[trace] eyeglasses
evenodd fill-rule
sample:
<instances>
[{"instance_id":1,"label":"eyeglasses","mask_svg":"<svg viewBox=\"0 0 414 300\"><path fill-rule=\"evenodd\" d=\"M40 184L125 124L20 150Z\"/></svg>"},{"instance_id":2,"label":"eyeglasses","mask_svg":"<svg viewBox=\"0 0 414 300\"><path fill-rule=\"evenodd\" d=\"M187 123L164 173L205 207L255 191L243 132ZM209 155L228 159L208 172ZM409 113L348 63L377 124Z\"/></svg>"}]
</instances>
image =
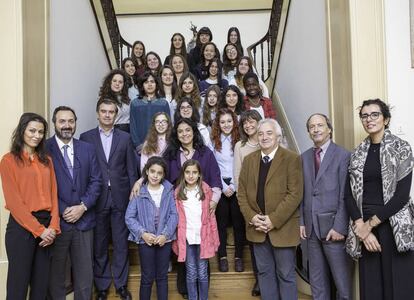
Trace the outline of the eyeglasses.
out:
<instances>
[{"instance_id":1,"label":"eyeglasses","mask_svg":"<svg viewBox=\"0 0 414 300\"><path fill-rule=\"evenodd\" d=\"M377 120L382 113L380 112L373 112L370 114L361 114L360 117L361 121L366 121L368 120L368 116L371 120Z\"/></svg>"},{"instance_id":2,"label":"eyeglasses","mask_svg":"<svg viewBox=\"0 0 414 300\"><path fill-rule=\"evenodd\" d=\"M157 120L156 122L155 120L155 125L165 125L169 122L166 120Z\"/></svg>"},{"instance_id":3,"label":"eyeglasses","mask_svg":"<svg viewBox=\"0 0 414 300\"><path fill-rule=\"evenodd\" d=\"M182 110L192 109L192 106L182 106L181 105L180 110L184 111Z\"/></svg>"}]
</instances>

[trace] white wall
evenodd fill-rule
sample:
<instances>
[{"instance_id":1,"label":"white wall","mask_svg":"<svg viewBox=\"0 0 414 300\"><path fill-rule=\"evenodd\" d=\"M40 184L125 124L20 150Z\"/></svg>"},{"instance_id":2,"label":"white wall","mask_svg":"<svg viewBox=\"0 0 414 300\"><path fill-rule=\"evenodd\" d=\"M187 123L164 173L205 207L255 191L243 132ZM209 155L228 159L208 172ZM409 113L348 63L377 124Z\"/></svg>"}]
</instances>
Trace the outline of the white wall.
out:
<instances>
[{"instance_id":1,"label":"white wall","mask_svg":"<svg viewBox=\"0 0 414 300\"><path fill-rule=\"evenodd\" d=\"M388 100L392 108L391 130L402 138L410 142L411 146L414 147L414 133L413 110L412 112L414 97L414 70L411 66L410 39L409 4L409 0L401 0L397 1L391 0L385 0L385 19L387 71L388 87Z\"/></svg>"},{"instance_id":2,"label":"white wall","mask_svg":"<svg viewBox=\"0 0 414 300\"><path fill-rule=\"evenodd\" d=\"M204 26L209 27L213 35L213 41L217 46L221 53L227 41L227 32L229 27L237 26L240 31L241 35L242 44L245 49L250 45L258 41L266 34L269 24L270 12L258 11L260 12L236 12L214 13L198 14L190 13L186 14L166 15L128 16L118 16L118 23L121 33L125 40L132 44L136 40L140 40L144 42L147 52L154 51L159 54L162 60L169 54L170 44L170 40L173 33L178 32L182 33L186 40L186 44L191 39L192 33L189 29L191 20L198 29Z\"/></svg>"},{"instance_id":3,"label":"white wall","mask_svg":"<svg viewBox=\"0 0 414 300\"><path fill-rule=\"evenodd\" d=\"M288 118L298 142L299 147L302 152L312 145L307 133L305 125L307 119L309 115L316 112L320 112L329 115L328 79L326 29L325 0L319 0L310 1L306 0L291 0L280 60L277 80L276 81L276 89L285 108Z\"/></svg>"},{"instance_id":4,"label":"white wall","mask_svg":"<svg viewBox=\"0 0 414 300\"><path fill-rule=\"evenodd\" d=\"M62 105L71 106L76 112L78 117L77 130L77 135L91 128L96 126L95 106L100 86L103 78L109 69L106 57L90 2L83 0L62 0L60 1L50 1L50 95L51 101L50 108L52 113L55 107Z\"/></svg>"}]
</instances>

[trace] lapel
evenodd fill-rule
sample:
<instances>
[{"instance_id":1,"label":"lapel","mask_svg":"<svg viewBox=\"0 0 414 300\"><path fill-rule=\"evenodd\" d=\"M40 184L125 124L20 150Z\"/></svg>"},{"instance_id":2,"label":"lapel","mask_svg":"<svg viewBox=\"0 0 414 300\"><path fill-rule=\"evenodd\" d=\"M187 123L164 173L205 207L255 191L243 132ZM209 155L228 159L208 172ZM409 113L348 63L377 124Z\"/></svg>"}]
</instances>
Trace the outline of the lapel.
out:
<instances>
[{"instance_id":1,"label":"lapel","mask_svg":"<svg viewBox=\"0 0 414 300\"><path fill-rule=\"evenodd\" d=\"M271 164L266 180L266 185L267 185L269 181L273 176L276 172L280 166L284 159L285 153L284 154L284 150L279 144L279 146L274 157L271 162Z\"/></svg>"},{"instance_id":2,"label":"lapel","mask_svg":"<svg viewBox=\"0 0 414 300\"><path fill-rule=\"evenodd\" d=\"M69 179L72 181L73 180L68 170L65 162L61 151L57 143L56 138L54 135L52 138L51 149L51 151L57 160L60 165L61 168Z\"/></svg>"},{"instance_id":3,"label":"lapel","mask_svg":"<svg viewBox=\"0 0 414 300\"><path fill-rule=\"evenodd\" d=\"M103 145L100 136L99 127L98 127L94 130L93 135L93 139L94 137L95 141L94 145L96 145L97 157L98 157L102 158L105 163L108 163L106 159L105 152L104 154Z\"/></svg>"},{"instance_id":4,"label":"lapel","mask_svg":"<svg viewBox=\"0 0 414 300\"><path fill-rule=\"evenodd\" d=\"M119 135L119 131L115 128L114 128L112 140L110 152L108 160L108 164L111 159L119 143L119 139L120 139Z\"/></svg>"},{"instance_id":5,"label":"lapel","mask_svg":"<svg viewBox=\"0 0 414 300\"><path fill-rule=\"evenodd\" d=\"M259 173L261 158L261 151L258 151L255 155L255 159L253 159L253 167L252 171L253 181L254 187L253 185L253 190L257 191L258 185Z\"/></svg>"},{"instance_id":6,"label":"lapel","mask_svg":"<svg viewBox=\"0 0 414 300\"><path fill-rule=\"evenodd\" d=\"M333 159L334 159L335 147L334 143L331 141L329 146L328 147L320 166L318 173L315 180L315 183L317 183L322 176L325 171L330 164ZM314 167L313 170L315 170Z\"/></svg>"},{"instance_id":7,"label":"lapel","mask_svg":"<svg viewBox=\"0 0 414 300\"><path fill-rule=\"evenodd\" d=\"M81 148L78 140L74 138L73 141L74 152L73 161L73 181L76 182L77 177L79 174L81 167L80 160L78 156L79 155L81 154ZM70 177L70 174L69 175Z\"/></svg>"},{"instance_id":8,"label":"lapel","mask_svg":"<svg viewBox=\"0 0 414 300\"><path fill-rule=\"evenodd\" d=\"M306 171L308 171L309 169L311 179L312 187L315 183L315 166L314 153L314 149L313 147L308 150L310 151L305 152L305 156L303 161L307 164L306 167ZM305 171L305 166L304 169Z\"/></svg>"}]
</instances>

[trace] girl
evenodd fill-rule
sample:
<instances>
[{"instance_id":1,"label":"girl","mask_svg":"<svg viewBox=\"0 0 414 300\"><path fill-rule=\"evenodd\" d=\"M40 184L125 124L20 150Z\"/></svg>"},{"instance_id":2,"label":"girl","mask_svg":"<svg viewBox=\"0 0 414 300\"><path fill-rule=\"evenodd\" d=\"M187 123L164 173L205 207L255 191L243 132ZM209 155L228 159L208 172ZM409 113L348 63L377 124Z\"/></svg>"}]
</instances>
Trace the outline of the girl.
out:
<instances>
[{"instance_id":1,"label":"girl","mask_svg":"<svg viewBox=\"0 0 414 300\"><path fill-rule=\"evenodd\" d=\"M237 48L240 55L243 55L244 51L241 41L240 33L237 27L230 27L228 31L227 38L227 43L231 43L235 45L236 45Z\"/></svg>"},{"instance_id":2,"label":"girl","mask_svg":"<svg viewBox=\"0 0 414 300\"><path fill-rule=\"evenodd\" d=\"M180 99L184 97L190 97L194 103L198 111L199 110L200 110L202 106L202 99L201 99L199 90L196 77L191 73L185 73L181 78L179 83L179 87L176 99Z\"/></svg>"},{"instance_id":3,"label":"girl","mask_svg":"<svg viewBox=\"0 0 414 300\"><path fill-rule=\"evenodd\" d=\"M169 55L165 58L164 65L171 65L171 61L170 61L173 55L178 54L182 56L186 59L187 59L187 55L185 39L183 35L180 33L174 33L171 39L170 51Z\"/></svg>"},{"instance_id":4,"label":"girl","mask_svg":"<svg viewBox=\"0 0 414 300\"><path fill-rule=\"evenodd\" d=\"M126 84L128 88L128 95L130 100L132 100L138 97L139 93L138 88L138 77L136 73L136 68L131 58L126 58L122 61L121 66L121 68L126 72L128 76L127 79Z\"/></svg>"},{"instance_id":5,"label":"girl","mask_svg":"<svg viewBox=\"0 0 414 300\"><path fill-rule=\"evenodd\" d=\"M139 150L146 136L154 114L158 112L165 112L169 115L170 113L169 106L166 100L159 96L158 82L155 76L150 72L146 71L140 78L139 86L140 92L140 96L131 102L130 119L131 138L135 147Z\"/></svg>"},{"instance_id":6,"label":"girl","mask_svg":"<svg viewBox=\"0 0 414 300\"><path fill-rule=\"evenodd\" d=\"M191 72L194 72L195 67L199 64L201 57L202 50L203 45L213 40L213 36L211 30L207 27L202 27L197 33L196 44L195 48L191 49L191 51L189 51L188 59L189 67Z\"/></svg>"},{"instance_id":7,"label":"girl","mask_svg":"<svg viewBox=\"0 0 414 300\"><path fill-rule=\"evenodd\" d=\"M173 70L170 66L166 65L161 68L160 73L161 84L160 87L160 96L165 98L167 101L169 105L172 122L174 122L174 121L173 117L176 110L177 104L175 98L174 100L177 90L177 82L176 82Z\"/></svg>"},{"instance_id":8,"label":"girl","mask_svg":"<svg viewBox=\"0 0 414 300\"><path fill-rule=\"evenodd\" d=\"M145 54L146 56L145 45L140 41L135 41L133 44L131 57L134 63L136 68L136 72L138 77L142 75L144 73L145 69Z\"/></svg>"},{"instance_id":9,"label":"girl","mask_svg":"<svg viewBox=\"0 0 414 300\"><path fill-rule=\"evenodd\" d=\"M242 259L245 240L245 223L239 207L234 184L233 173L233 150L235 145L239 139L239 135L237 118L233 111L229 109L220 109L214 122L212 130L213 152L219 166L222 180L222 195L216 209L217 224L219 229L220 245L218 253L219 261L219 270L226 273L229 269L228 264L226 247L227 241L227 227L229 224L229 218L231 217L234 233L235 245L235 272L244 272L244 267Z\"/></svg>"},{"instance_id":10,"label":"girl","mask_svg":"<svg viewBox=\"0 0 414 300\"><path fill-rule=\"evenodd\" d=\"M221 73L222 68L220 60L216 58L213 58L210 62L208 66L208 78L204 80L202 80L199 84L200 95L203 99L205 96L205 94L208 87L214 84L219 86L221 90L225 89L228 85L228 81L227 80L222 78L222 71Z\"/></svg>"},{"instance_id":11,"label":"girl","mask_svg":"<svg viewBox=\"0 0 414 300\"><path fill-rule=\"evenodd\" d=\"M152 51L150 52L148 52L145 57L146 71L150 71L153 75L157 77L159 76L161 67L162 67L161 60L158 54Z\"/></svg>"},{"instance_id":12,"label":"girl","mask_svg":"<svg viewBox=\"0 0 414 300\"><path fill-rule=\"evenodd\" d=\"M140 161L140 170L141 172L149 158L153 156L162 156L167 146L171 131L172 125L168 115L164 112L157 112L154 116L145 141L142 149Z\"/></svg>"},{"instance_id":13,"label":"girl","mask_svg":"<svg viewBox=\"0 0 414 300\"><path fill-rule=\"evenodd\" d=\"M179 82L180 82L181 77L184 73L188 73L189 71L188 65L186 59L184 59L184 57L179 54L176 54L171 57L171 59L170 64L175 74L177 84Z\"/></svg>"},{"instance_id":14,"label":"girl","mask_svg":"<svg viewBox=\"0 0 414 300\"><path fill-rule=\"evenodd\" d=\"M6 208L10 213L5 236L5 246L8 260L7 283L7 299L27 299L27 293L30 285L30 294L29 299L46 299L48 286L49 270L51 259L49 246L53 244L60 231L59 213L56 180L52 160L47 154L45 143L47 131L47 121L42 117L34 113L24 113L21 117L12 137L12 142L10 152L4 155L0 164L0 171Z\"/></svg>"},{"instance_id":15,"label":"girl","mask_svg":"<svg viewBox=\"0 0 414 300\"><path fill-rule=\"evenodd\" d=\"M180 99L178 104L177 105L177 109L174 118L176 120L178 120L182 118L186 118L190 119L194 122L197 123L197 127L199 131L203 138L204 143L207 147L211 148L212 144L211 143L210 134L206 126L202 123L200 123L200 116L199 112L196 108L193 101L189 97L185 97L181 99Z\"/></svg>"},{"instance_id":16,"label":"girl","mask_svg":"<svg viewBox=\"0 0 414 300\"><path fill-rule=\"evenodd\" d=\"M220 108L227 108L234 112L237 115L238 119L240 115L244 110L243 96L242 95L237 87L233 85L230 85L224 90L220 104Z\"/></svg>"},{"instance_id":17,"label":"girl","mask_svg":"<svg viewBox=\"0 0 414 300\"><path fill-rule=\"evenodd\" d=\"M206 96L204 101L202 123L206 126L210 133L211 131L212 124L215 118L217 110L218 110L218 105L219 101L218 100L221 94L220 91L220 87L216 85L211 85L206 91Z\"/></svg>"},{"instance_id":18,"label":"girl","mask_svg":"<svg viewBox=\"0 0 414 300\"><path fill-rule=\"evenodd\" d=\"M233 79L229 80L229 84L232 85L236 85L244 96L246 95L246 91L243 84L243 78L246 73L251 72L255 72L254 68L253 68L251 59L247 56L242 56L237 63L237 68L236 73ZM269 94L268 89L264 82L259 78L259 82L262 92L263 96L268 98Z\"/></svg>"},{"instance_id":19,"label":"girl","mask_svg":"<svg viewBox=\"0 0 414 300\"><path fill-rule=\"evenodd\" d=\"M228 81L229 81L233 80L237 70L237 63L241 55L235 44L229 43L224 47L223 54L223 77Z\"/></svg>"},{"instance_id":20,"label":"girl","mask_svg":"<svg viewBox=\"0 0 414 300\"><path fill-rule=\"evenodd\" d=\"M156 281L157 289L157 299L168 299L168 270L171 247L171 243L176 237L176 230L178 218L173 193L173 186L165 178L167 165L161 157L151 157L148 161L143 172L144 180L139 195L133 198L129 204L126 212L125 219L126 224L130 232L129 239L139 245L138 249L140 258L141 268L141 281L139 294L141 300L147 300L151 299L151 291L154 280Z\"/></svg>"},{"instance_id":21,"label":"girl","mask_svg":"<svg viewBox=\"0 0 414 300\"><path fill-rule=\"evenodd\" d=\"M108 75L104 78L103 83L100 89L99 98L107 98L116 101L118 108L118 113L115 120L115 127L127 132L131 131L130 130L130 99L128 95L128 87L126 83L128 76L125 71L117 69L110 71Z\"/></svg>"},{"instance_id":22,"label":"girl","mask_svg":"<svg viewBox=\"0 0 414 300\"><path fill-rule=\"evenodd\" d=\"M206 79L208 76L208 66L210 61L214 58L219 58L220 56L219 52L215 44L211 42L207 42L209 43L204 44L201 51L202 54L200 63L196 66L193 73L199 81Z\"/></svg>"},{"instance_id":23,"label":"girl","mask_svg":"<svg viewBox=\"0 0 414 300\"><path fill-rule=\"evenodd\" d=\"M190 159L185 162L182 167L178 186L175 191L176 206L178 213L178 223L177 240L173 242L173 250L177 254L179 262L185 262L187 272L186 278L189 300L204 300L208 299L208 259L214 256L219 246L219 240L217 230L217 225L214 213L210 213L210 204L212 197L212 191L208 184L203 181L200 164L197 160Z\"/></svg>"},{"instance_id":24,"label":"girl","mask_svg":"<svg viewBox=\"0 0 414 300\"><path fill-rule=\"evenodd\" d=\"M254 109L259 112L263 119L268 118L276 119L276 112L273 106L272 100L269 98L263 96L258 77L254 72L248 72L243 78L243 85L246 90L246 95L244 98L244 106L246 110Z\"/></svg>"}]
</instances>

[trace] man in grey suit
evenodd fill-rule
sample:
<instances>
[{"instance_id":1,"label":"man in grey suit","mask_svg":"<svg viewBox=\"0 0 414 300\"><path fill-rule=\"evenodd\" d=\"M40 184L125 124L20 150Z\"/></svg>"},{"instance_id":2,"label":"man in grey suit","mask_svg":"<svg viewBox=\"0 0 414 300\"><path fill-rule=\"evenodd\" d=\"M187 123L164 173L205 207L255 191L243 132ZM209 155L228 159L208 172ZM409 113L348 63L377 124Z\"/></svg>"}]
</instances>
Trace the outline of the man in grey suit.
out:
<instances>
[{"instance_id":1,"label":"man in grey suit","mask_svg":"<svg viewBox=\"0 0 414 300\"><path fill-rule=\"evenodd\" d=\"M348 151L337 145L331 140L333 128L327 116L317 113L310 116L306 123L308 134L315 145L302 154L302 159L304 182L303 200L300 209L301 214L300 223L300 237L307 240L310 278L313 300L331 300L331 294L330 273L337 289L337 299L351 299L352 290L351 275L351 262L346 253L344 243L347 232L349 218L347 214L343 197L350 155Z\"/></svg>"}]
</instances>

